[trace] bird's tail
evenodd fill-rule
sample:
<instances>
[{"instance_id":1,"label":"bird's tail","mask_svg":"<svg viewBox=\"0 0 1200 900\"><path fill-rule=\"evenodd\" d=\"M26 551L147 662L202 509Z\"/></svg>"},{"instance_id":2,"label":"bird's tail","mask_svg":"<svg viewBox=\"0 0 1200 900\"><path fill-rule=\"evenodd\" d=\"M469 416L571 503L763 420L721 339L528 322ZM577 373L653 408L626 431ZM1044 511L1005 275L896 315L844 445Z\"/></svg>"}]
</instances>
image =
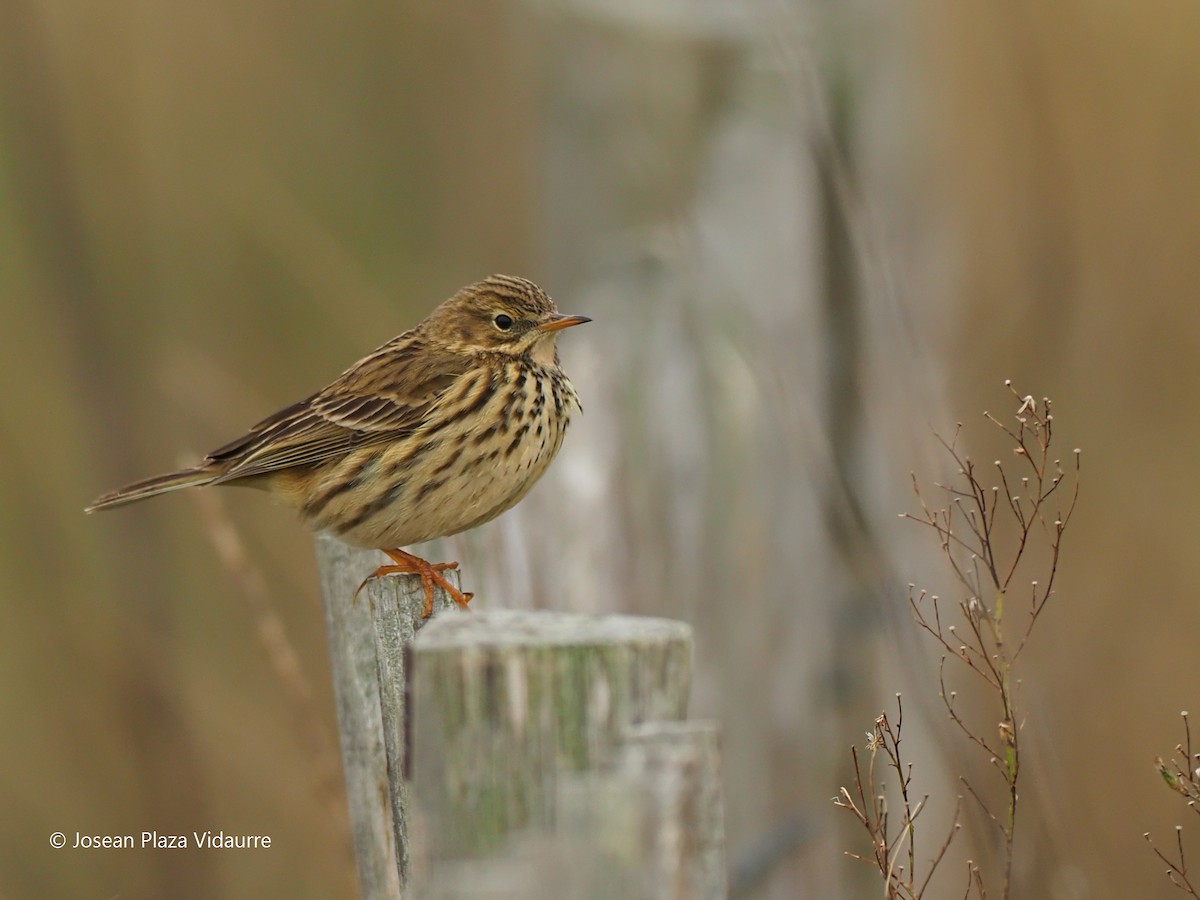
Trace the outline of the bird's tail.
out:
<instances>
[{"instance_id":1,"label":"bird's tail","mask_svg":"<svg viewBox=\"0 0 1200 900\"><path fill-rule=\"evenodd\" d=\"M221 472L212 468L196 467L151 477L105 493L99 497L84 510L89 513L119 506L138 501L164 493L192 486L206 485L220 477Z\"/></svg>"}]
</instances>

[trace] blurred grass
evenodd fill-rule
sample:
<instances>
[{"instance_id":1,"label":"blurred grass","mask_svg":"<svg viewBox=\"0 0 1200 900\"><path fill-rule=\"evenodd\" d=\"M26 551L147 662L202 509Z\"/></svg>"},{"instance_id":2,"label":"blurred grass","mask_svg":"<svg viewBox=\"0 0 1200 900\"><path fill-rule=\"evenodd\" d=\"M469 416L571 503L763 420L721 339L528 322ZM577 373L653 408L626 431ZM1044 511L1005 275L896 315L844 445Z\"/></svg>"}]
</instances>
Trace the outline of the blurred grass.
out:
<instances>
[{"instance_id":1,"label":"blurred grass","mask_svg":"<svg viewBox=\"0 0 1200 900\"><path fill-rule=\"evenodd\" d=\"M453 288L493 270L527 270L531 244L527 90L515 46L493 40L509 27L512 9L462 2L406 11L384 2L345 8L217 3L168 10L151 3L16 3L9 5L0 45L0 248L5 384L17 385L4 415L0 574L9 619L0 648L0 710L6 723L0 778L0 893L11 896L348 895L354 885L347 847L320 794L318 772L231 581L221 573L192 506L179 498L127 515L84 518L81 507L103 487L174 465L181 451L203 452L282 404L317 388L355 358L416 321ZM318 698L323 727L333 734L323 630L308 537L276 510L234 491L229 505L261 562ZM271 853L54 852L47 845L50 832L184 831L208 828L271 834Z\"/></svg>"}]
</instances>

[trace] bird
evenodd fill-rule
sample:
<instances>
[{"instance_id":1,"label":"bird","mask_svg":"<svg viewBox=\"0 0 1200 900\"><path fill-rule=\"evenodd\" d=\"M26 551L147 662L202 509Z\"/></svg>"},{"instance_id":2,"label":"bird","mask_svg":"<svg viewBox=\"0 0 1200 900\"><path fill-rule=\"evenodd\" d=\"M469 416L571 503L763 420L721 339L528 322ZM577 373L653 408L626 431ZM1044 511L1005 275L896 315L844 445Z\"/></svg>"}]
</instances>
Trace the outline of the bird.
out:
<instances>
[{"instance_id":1,"label":"bird","mask_svg":"<svg viewBox=\"0 0 1200 900\"><path fill-rule=\"evenodd\" d=\"M392 560L367 576L354 596L373 578L399 572L419 575L424 589L423 618L431 616L435 586L441 588L463 609L474 595L462 592L441 574L459 563L432 563L402 548L462 532L492 520L521 500L557 455L572 416L582 411L576 391L560 365L556 340L562 330L592 321L586 316L561 314L550 296L531 280L496 274L460 289L421 322L353 364L325 388L263 419L241 436L210 452L199 465L148 478L102 494L85 511L106 510L184 488L227 484L257 487L298 512L302 522L354 546L380 550Z\"/></svg>"}]
</instances>

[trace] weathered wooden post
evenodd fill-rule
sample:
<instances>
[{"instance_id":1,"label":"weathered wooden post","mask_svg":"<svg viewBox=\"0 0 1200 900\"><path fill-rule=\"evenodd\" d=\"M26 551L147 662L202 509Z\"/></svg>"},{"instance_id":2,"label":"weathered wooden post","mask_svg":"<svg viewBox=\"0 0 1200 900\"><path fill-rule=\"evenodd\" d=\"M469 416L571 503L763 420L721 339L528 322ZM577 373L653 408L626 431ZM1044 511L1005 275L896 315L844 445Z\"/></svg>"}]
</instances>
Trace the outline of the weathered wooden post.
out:
<instances>
[{"instance_id":1,"label":"weathered wooden post","mask_svg":"<svg viewBox=\"0 0 1200 900\"><path fill-rule=\"evenodd\" d=\"M321 575L342 757L361 896L370 900L401 897L409 866L407 787L405 779L405 651L422 622L424 596L419 579L414 576L379 578L366 586L355 603L353 595L365 576L385 560L377 552L357 550L323 534L316 539L317 558ZM435 611L454 604L442 592L435 594Z\"/></svg>"},{"instance_id":2,"label":"weathered wooden post","mask_svg":"<svg viewBox=\"0 0 1200 900\"><path fill-rule=\"evenodd\" d=\"M415 864L415 883L420 887L422 900L496 900L499 896L532 900L724 900L727 895L721 803L717 783L716 725L709 723L655 723L646 727L653 733L652 745L662 739L668 748L656 747L647 754L636 748L629 759L623 749L614 767L580 773L558 773L554 824L516 832L501 851L486 858L436 863L428 873ZM642 738L632 736L625 749L642 743Z\"/></svg>"},{"instance_id":3,"label":"weathered wooden post","mask_svg":"<svg viewBox=\"0 0 1200 900\"><path fill-rule=\"evenodd\" d=\"M419 883L425 897L516 896L559 900L567 883L577 896L716 900L725 894L717 732L713 724L684 722L691 685L692 629L682 622L643 617L493 610L462 613L440 592L435 595L435 618L421 619L424 597L417 577L396 577L373 580L354 603L356 586L380 561L375 553L353 550L327 537L318 540L342 752L361 893L366 899L403 897L414 869L408 825L421 813L418 841L424 871Z\"/></svg>"},{"instance_id":4,"label":"weathered wooden post","mask_svg":"<svg viewBox=\"0 0 1200 900\"><path fill-rule=\"evenodd\" d=\"M644 801L643 838L645 849L642 871L647 896L713 900L725 897L727 890L723 805L720 781L719 729L715 721L649 722L633 726L627 731L614 768L614 777L632 785Z\"/></svg>"},{"instance_id":5,"label":"weathered wooden post","mask_svg":"<svg viewBox=\"0 0 1200 900\"><path fill-rule=\"evenodd\" d=\"M560 780L569 780L572 773L603 772L617 765L631 732L638 723L683 721L690 691L692 641L690 627L677 621L629 616L594 617L562 613L495 611L442 615L420 634L414 644L412 683L414 793L423 822L429 866L434 871L458 861L483 859L500 850L522 829L554 833ZM653 756L650 739L634 737L631 747L644 746L643 757Z\"/></svg>"}]
</instances>

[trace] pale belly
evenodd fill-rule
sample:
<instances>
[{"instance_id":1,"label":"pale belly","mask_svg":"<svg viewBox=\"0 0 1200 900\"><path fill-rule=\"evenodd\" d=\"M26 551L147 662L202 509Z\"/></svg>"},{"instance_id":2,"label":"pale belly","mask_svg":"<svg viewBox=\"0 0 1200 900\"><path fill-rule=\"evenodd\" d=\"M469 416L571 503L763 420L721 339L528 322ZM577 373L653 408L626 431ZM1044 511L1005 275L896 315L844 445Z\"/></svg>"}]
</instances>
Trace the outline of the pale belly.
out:
<instances>
[{"instance_id":1,"label":"pale belly","mask_svg":"<svg viewBox=\"0 0 1200 900\"><path fill-rule=\"evenodd\" d=\"M371 548L396 548L458 533L488 521L517 503L545 471L560 448L570 416L579 406L569 383L552 384L534 379L474 385L462 394L460 406L477 405L477 415L456 415L452 405L408 438L394 443L362 448L327 466L301 507L302 514L318 530L328 530L350 544Z\"/></svg>"}]
</instances>

